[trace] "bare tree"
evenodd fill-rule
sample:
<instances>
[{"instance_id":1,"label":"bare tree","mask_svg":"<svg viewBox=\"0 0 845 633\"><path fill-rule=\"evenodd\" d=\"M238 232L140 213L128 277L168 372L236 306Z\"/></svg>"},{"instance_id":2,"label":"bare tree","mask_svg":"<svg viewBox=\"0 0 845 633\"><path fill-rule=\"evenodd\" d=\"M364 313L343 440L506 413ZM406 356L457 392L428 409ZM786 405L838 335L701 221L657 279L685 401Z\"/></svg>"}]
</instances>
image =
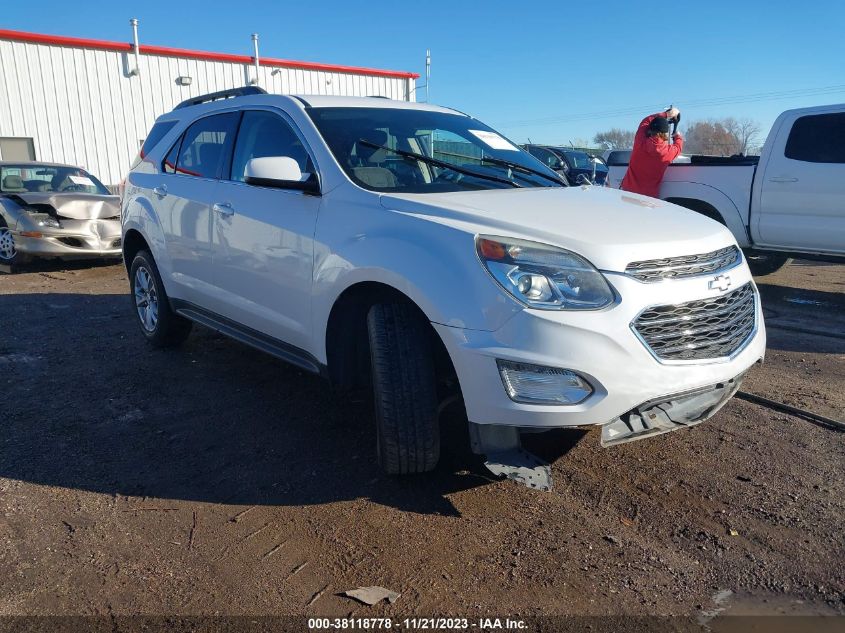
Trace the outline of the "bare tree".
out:
<instances>
[{"instance_id":1,"label":"bare tree","mask_svg":"<svg viewBox=\"0 0 845 633\"><path fill-rule=\"evenodd\" d=\"M757 149L761 132L760 125L755 121L749 118L745 118L738 120L730 117L724 120L725 127L736 138L739 143L739 148L738 153L749 154L752 150Z\"/></svg>"},{"instance_id":2,"label":"bare tree","mask_svg":"<svg viewBox=\"0 0 845 633\"><path fill-rule=\"evenodd\" d=\"M633 146L634 132L624 130L617 128L613 128L607 131L597 133L594 137L593 142L608 149L628 149Z\"/></svg>"},{"instance_id":3,"label":"bare tree","mask_svg":"<svg viewBox=\"0 0 845 633\"><path fill-rule=\"evenodd\" d=\"M760 128L758 123L750 119L735 120L732 116L722 119L691 122L686 125L684 151L688 154L700 154L720 156L729 156L737 154L746 154L750 149L755 148L759 138Z\"/></svg>"}]
</instances>

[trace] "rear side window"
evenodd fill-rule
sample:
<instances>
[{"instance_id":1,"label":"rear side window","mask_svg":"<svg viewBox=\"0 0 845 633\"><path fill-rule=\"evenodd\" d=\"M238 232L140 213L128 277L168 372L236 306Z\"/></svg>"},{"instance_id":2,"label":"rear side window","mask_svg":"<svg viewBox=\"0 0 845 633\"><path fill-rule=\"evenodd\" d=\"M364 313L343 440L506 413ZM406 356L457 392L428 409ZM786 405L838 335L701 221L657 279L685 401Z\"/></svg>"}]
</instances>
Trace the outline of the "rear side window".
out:
<instances>
[{"instance_id":1,"label":"rear side window","mask_svg":"<svg viewBox=\"0 0 845 633\"><path fill-rule=\"evenodd\" d=\"M142 143L138 154L132 164L133 170L140 163L143 158L147 156L150 152L176 124L176 121L156 122Z\"/></svg>"},{"instance_id":2,"label":"rear side window","mask_svg":"<svg viewBox=\"0 0 845 633\"><path fill-rule=\"evenodd\" d=\"M560 160L555 154L548 150L542 148L531 146L528 151L542 162L548 167L553 169L559 166Z\"/></svg>"},{"instance_id":3,"label":"rear side window","mask_svg":"<svg viewBox=\"0 0 845 633\"><path fill-rule=\"evenodd\" d=\"M821 163L845 163L845 113L836 113L800 117L796 120L790 132L785 149L785 156L791 159L808 162Z\"/></svg>"},{"instance_id":4,"label":"rear side window","mask_svg":"<svg viewBox=\"0 0 845 633\"><path fill-rule=\"evenodd\" d=\"M237 125L239 113L226 113L202 118L191 125L170 151L164 161L163 170L168 173L174 173L212 179L217 178L226 153L231 144Z\"/></svg>"}]
</instances>

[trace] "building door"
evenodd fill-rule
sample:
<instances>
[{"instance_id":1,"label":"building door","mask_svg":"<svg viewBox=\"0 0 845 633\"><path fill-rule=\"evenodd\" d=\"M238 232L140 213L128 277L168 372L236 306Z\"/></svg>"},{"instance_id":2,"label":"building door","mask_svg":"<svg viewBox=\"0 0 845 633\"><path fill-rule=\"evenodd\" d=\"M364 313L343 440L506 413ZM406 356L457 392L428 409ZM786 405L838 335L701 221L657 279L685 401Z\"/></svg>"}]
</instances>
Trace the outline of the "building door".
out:
<instances>
[{"instance_id":1,"label":"building door","mask_svg":"<svg viewBox=\"0 0 845 633\"><path fill-rule=\"evenodd\" d=\"M25 137L4 137L0 139L0 160L7 161L36 161L33 139Z\"/></svg>"}]
</instances>

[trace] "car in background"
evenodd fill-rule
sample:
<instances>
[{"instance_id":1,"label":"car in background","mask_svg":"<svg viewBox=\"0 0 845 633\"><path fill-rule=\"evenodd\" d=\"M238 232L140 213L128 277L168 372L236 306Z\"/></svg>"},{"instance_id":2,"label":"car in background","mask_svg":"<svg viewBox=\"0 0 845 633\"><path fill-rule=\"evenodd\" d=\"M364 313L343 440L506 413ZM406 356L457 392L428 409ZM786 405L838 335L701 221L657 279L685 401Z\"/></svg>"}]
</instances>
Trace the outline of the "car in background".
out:
<instances>
[{"instance_id":1,"label":"car in background","mask_svg":"<svg viewBox=\"0 0 845 633\"><path fill-rule=\"evenodd\" d=\"M605 185L608 172L607 166L602 159L592 156L586 152L570 148L543 145L527 144L522 147L550 168L565 175L570 183L579 184L586 179L593 182L593 171L595 162L595 185Z\"/></svg>"},{"instance_id":2,"label":"car in background","mask_svg":"<svg viewBox=\"0 0 845 633\"><path fill-rule=\"evenodd\" d=\"M19 265L33 257L71 259L106 258L118 259L122 256L119 199L91 174L78 167L60 164L33 162L0 162L0 264Z\"/></svg>"},{"instance_id":3,"label":"car in background","mask_svg":"<svg viewBox=\"0 0 845 633\"><path fill-rule=\"evenodd\" d=\"M694 211L728 227L745 253L752 272L760 277L780 270L793 256L845 264L845 103L788 110L782 113L774 123L758 156L738 154L731 156L692 155L674 161L665 172L659 192L659 198ZM610 164L610 186L618 187L627 170L627 165Z\"/></svg>"}]
</instances>

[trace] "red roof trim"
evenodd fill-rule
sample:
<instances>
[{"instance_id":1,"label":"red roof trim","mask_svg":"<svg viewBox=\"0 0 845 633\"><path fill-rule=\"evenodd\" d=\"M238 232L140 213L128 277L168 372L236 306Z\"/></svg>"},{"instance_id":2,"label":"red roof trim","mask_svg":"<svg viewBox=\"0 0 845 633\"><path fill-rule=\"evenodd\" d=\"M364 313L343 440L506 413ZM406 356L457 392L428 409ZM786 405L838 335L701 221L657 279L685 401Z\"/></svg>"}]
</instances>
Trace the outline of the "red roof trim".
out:
<instances>
[{"instance_id":1,"label":"red roof trim","mask_svg":"<svg viewBox=\"0 0 845 633\"><path fill-rule=\"evenodd\" d=\"M0 29L0 39L52 45L125 52L132 51L132 45L128 43L41 34L10 30ZM419 78L419 74L414 73L350 66L268 58L260 58L260 65L267 66L294 68L308 70L413 79ZM227 54L140 44L140 54L155 55L244 64L253 64L252 56Z\"/></svg>"}]
</instances>

